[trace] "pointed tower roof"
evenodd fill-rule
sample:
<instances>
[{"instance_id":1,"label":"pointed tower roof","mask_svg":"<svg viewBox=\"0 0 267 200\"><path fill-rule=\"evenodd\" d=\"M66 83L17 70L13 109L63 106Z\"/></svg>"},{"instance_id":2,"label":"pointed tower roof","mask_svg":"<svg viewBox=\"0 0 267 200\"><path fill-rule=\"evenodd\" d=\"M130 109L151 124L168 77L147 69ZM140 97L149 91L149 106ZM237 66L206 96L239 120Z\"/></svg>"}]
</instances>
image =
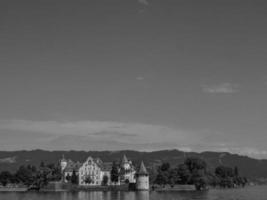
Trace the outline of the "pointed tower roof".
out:
<instances>
[{"instance_id":1,"label":"pointed tower roof","mask_svg":"<svg viewBox=\"0 0 267 200\"><path fill-rule=\"evenodd\" d=\"M64 154L63 154L61 159L59 160L62 162L67 162L67 161L64 156Z\"/></svg>"},{"instance_id":2,"label":"pointed tower roof","mask_svg":"<svg viewBox=\"0 0 267 200\"><path fill-rule=\"evenodd\" d=\"M138 170L138 175L148 175L147 169L146 168L143 162L143 160L140 165L139 172Z\"/></svg>"},{"instance_id":3,"label":"pointed tower roof","mask_svg":"<svg viewBox=\"0 0 267 200\"><path fill-rule=\"evenodd\" d=\"M128 160L125 154L124 154L122 159L122 163L128 163Z\"/></svg>"}]
</instances>

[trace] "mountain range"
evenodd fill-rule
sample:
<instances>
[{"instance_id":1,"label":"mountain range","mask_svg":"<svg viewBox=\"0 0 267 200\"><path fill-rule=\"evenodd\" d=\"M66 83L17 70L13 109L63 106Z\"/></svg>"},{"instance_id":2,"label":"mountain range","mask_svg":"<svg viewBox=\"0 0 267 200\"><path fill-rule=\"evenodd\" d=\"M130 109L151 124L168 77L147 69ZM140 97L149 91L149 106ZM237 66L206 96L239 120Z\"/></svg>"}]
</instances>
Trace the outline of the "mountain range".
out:
<instances>
[{"instance_id":1,"label":"mountain range","mask_svg":"<svg viewBox=\"0 0 267 200\"><path fill-rule=\"evenodd\" d=\"M78 161L83 162L88 156L97 157L101 159L105 162L119 161L124 154L137 165L142 159L150 170L154 166L159 165L164 162L169 162L173 167L183 162L186 157L198 157L203 159L207 162L209 170L213 170L219 165L223 165L233 167L238 166L240 175L253 179L263 178L267 178L267 160L260 160L248 157L235 154L231 154L227 152L203 152L199 153L193 152L185 152L177 150L165 150L149 152L142 152L130 150L116 151L58 151L36 150L26 151L0 151L0 171L7 170L14 172L19 166L28 164L38 166L42 161L46 163L58 163L60 158L64 155L65 158L70 159L74 161Z\"/></svg>"}]
</instances>

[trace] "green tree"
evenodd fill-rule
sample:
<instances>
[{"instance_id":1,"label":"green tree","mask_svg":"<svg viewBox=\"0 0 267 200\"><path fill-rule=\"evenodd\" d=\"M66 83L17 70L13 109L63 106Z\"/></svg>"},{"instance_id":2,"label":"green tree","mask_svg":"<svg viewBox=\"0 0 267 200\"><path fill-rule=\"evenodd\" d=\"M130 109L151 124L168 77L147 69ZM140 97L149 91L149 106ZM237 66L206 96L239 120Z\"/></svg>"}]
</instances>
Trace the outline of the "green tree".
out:
<instances>
[{"instance_id":1,"label":"green tree","mask_svg":"<svg viewBox=\"0 0 267 200\"><path fill-rule=\"evenodd\" d=\"M231 167L223 166L218 166L217 168L216 166L215 173L216 175L221 178L234 177L234 171Z\"/></svg>"},{"instance_id":2,"label":"green tree","mask_svg":"<svg viewBox=\"0 0 267 200\"><path fill-rule=\"evenodd\" d=\"M8 185L6 184L12 181L10 180L14 177L13 176L10 172L6 171L4 171L0 173L0 183L4 186Z\"/></svg>"},{"instance_id":3,"label":"green tree","mask_svg":"<svg viewBox=\"0 0 267 200\"><path fill-rule=\"evenodd\" d=\"M35 179L32 186L34 186L36 190L37 188L38 190L43 187L47 185L49 181L48 180L48 176L47 171L43 170L39 170L35 177Z\"/></svg>"},{"instance_id":4,"label":"green tree","mask_svg":"<svg viewBox=\"0 0 267 200\"><path fill-rule=\"evenodd\" d=\"M170 176L170 170L171 172L170 164L168 163L164 163L160 166L159 166L157 171L157 175L155 179L154 183L161 185L172 184L174 182L174 178ZM171 178L172 180L169 179Z\"/></svg>"},{"instance_id":5,"label":"green tree","mask_svg":"<svg viewBox=\"0 0 267 200\"><path fill-rule=\"evenodd\" d=\"M161 185L166 185L169 181L168 179L169 175L167 171L163 171L159 170L158 174L155 180L155 183Z\"/></svg>"},{"instance_id":6,"label":"green tree","mask_svg":"<svg viewBox=\"0 0 267 200\"><path fill-rule=\"evenodd\" d=\"M49 181L57 181L61 180L61 175L62 177L61 170L61 169L59 165L56 165L52 163L50 165L49 163L46 167L46 168L49 172L48 177L47 177Z\"/></svg>"},{"instance_id":7,"label":"green tree","mask_svg":"<svg viewBox=\"0 0 267 200\"><path fill-rule=\"evenodd\" d=\"M190 181L188 182L195 185L197 190L201 190L206 188L207 184L207 165L205 161L199 158L193 157L191 158L187 158L184 163L187 167L191 174Z\"/></svg>"},{"instance_id":8,"label":"green tree","mask_svg":"<svg viewBox=\"0 0 267 200\"><path fill-rule=\"evenodd\" d=\"M218 166L218 168L217 166L215 170L215 174L220 180L220 182L219 183L221 187L225 187L230 188L234 187L235 181L234 179L236 179L234 170L230 167L224 166Z\"/></svg>"},{"instance_id":9,"label":"green tree","mask_svg":"<svg viewBox=\"0 0 267 200\"><path fill-rule=\"evenodd\" d=\"M203 170L205 171L207 167L207 165L205 161L199 158L193 157L189 158L187 158L184 163L186 165L192 174L193 170Z\"/></svg>"},{"instance_id":10,"label":"green tree","mask_svg":"<svg viewBox=\"0 0 267 200\"><path fill-rule=\"evenodd\" d=\"M168 163L164 163L160 166L160 170L163 171L168 171L170 168L170 164Z\"/></svg>"},{"instance_id":11,"label":"green tree","mask_svg":"<svg viewBox=\"0 0 267 200\"><path fill-rule=\"evenodd\" d=\"M158 173L154 182L155 183L160 185L164 185L163 186L171 182L173 182L169 180L170 176L170 164L168 163L163 163L162 165L158 167Z\"/></svg>"},{"instance_id":12,"label":"green tree","mask_svg":"<svg viewBox=\"0 0 267 200\"><path fill-rule=\"evenodd\" d=\"M104 186L106 186L108 184L109 178L106 174L105 176L104 174L103 179L101 184Z\"/></svg>"},{"instance_id":13,"label":"green tree","mask_svg":"<svg viewBox=\"0 0 267 200\"><path fill-rule=\"evenodd\" d=\"M67 182L70 182L71 181L71 177L68 173L66 177Z\"/></svg>"},{"instance_id":14,"label":"green tree","mask_svg":"<svg viewBox=\"0 0 267 200\"><path fill-rule=\"evenodd\" d=\"M36 172L35 172L33 167L29 166L25 167L26 166L21 166L17 171L15 175L16 177L19 181L27 186L29 186L33 184L35 179Z\"/></svg>"},{"instance_id":15,"label":"green tree","mask_svg":"<svg viewBox=\"0 0 267 200\"><path fill-rule=\"evenodd\" d=\"M178 184L179 178L177 169L170 169L168 175L168 184L169 184L173 187L177 182Z\"/></svg>"},{"instance_id":16,"label":"green tree","mask_svg":"<svg viewBox=\"0 0 267 200\"><path fill-rule=\"evenodd\" d=\"M111 171L111 182L116 183L118 183L119 179L119 172L117 164L114 162L113 163Z\"/></svg>"},{"instance_id":17,"label":"green tree","mask_svg":"<svg viewBox=\"0 0 267 200\"><path fill-rule=\"evenodd\" d=\"M181 163L178 167L177 172L178 177L179 177L177 181L180 184L188 184L189 180L190 180L191 174L187 166L188 165L182 164Z\"/></svg>"},{"instance_id":18,"label":"green tree","mask_svg":"<svg viewBox=\"0 0 267 200\"><path fill-rule=\"evenodd\" d=\"M78 184L78 175L77 177L76 172L77 171L73 170L71 178L71 183L74 184Z\"/></svg>"}]
</instances>

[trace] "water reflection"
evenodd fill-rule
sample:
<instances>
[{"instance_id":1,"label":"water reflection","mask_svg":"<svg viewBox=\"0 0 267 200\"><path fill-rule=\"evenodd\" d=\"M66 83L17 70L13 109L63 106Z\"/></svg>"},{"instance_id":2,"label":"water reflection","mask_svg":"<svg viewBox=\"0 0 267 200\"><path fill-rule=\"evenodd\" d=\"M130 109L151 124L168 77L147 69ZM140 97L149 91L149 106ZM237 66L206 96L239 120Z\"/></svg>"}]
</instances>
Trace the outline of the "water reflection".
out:
<instances>
[{"instance_id":1,"label":"water reflection","mask_svg":"<svg viewBox=\"0 0 267 200\"><path fill-rule=\"evenodd\" d=\"M258 187L249 187L244 189L222 190L212 190L205 192L149 192L145 191L135 192L89 192L84 191L78 192L52 192L48 193L46 192L41 193L36 192L14 193L11 192L3 193L0 192L0 200L178 200L227 200L231 199L246 200L266 200L267 192L267 186L260 186Z\"/></svg>"},{"instance_id":2,"label":"water reflection","mask_svg":"<svg viewBox=\"0 0 267 200\"><path fill-rule=\"evenodd\" d=\"M147 191L133 192L124 192L120 191L116 192L92 192L80 191L82 192L73 193L67 192L63 193L59 193L62 195L57 199L62 200L106 200L149 200L149 194L151 194ZM42 199L38 198L40 199L38 200L44 200ZM50 199L52 198L48 198L46 199Z\"/></svg>"},{"instance_id":3,"label":"water reflection","mask_svg":"<svg viewBox=\"0 0 267 200\"><path fill-rule=\"evenodd\" d=\"M83 192L78 192L77 194L77 198L74 197L74 199L73 197L73 194L72 197L73 199L82 200L83 199L90 199L101 200L105 199L103 197L103 193L105 192L87 192L81 191Z\"/></svg>"},{"instance_id":4,"label":"water reflection","mask_svg":"<svg viewBox=\"0 0 267 200\"><path fill-rule=\"evenodd\" d=\"M140 191L135 193L136 197L136 198L133 199L140 200L149 200L150 194L148 191Z\"/></svg>"}]
</instances>

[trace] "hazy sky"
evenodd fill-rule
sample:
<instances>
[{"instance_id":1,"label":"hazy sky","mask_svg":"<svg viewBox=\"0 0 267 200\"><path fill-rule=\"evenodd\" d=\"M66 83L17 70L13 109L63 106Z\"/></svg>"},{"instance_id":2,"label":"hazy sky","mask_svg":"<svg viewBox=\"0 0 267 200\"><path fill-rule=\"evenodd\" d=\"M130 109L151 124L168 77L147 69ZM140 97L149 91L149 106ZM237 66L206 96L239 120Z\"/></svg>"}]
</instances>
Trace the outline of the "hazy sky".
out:
<instances>
[{"instance_id":1,"label":"hazy sky","mask_svg":"<svg viewBox=\"0 0 267 200\"><path fill-rule=\"evenodd\" d=\"M114 150L123 149L152 150L177 148L189 151L228 151L267 159L267 2L262 0L129 0L30 0L0 0L0 150L33 149L37 148L50 149Z\"/></svg>"}]
</instances>

